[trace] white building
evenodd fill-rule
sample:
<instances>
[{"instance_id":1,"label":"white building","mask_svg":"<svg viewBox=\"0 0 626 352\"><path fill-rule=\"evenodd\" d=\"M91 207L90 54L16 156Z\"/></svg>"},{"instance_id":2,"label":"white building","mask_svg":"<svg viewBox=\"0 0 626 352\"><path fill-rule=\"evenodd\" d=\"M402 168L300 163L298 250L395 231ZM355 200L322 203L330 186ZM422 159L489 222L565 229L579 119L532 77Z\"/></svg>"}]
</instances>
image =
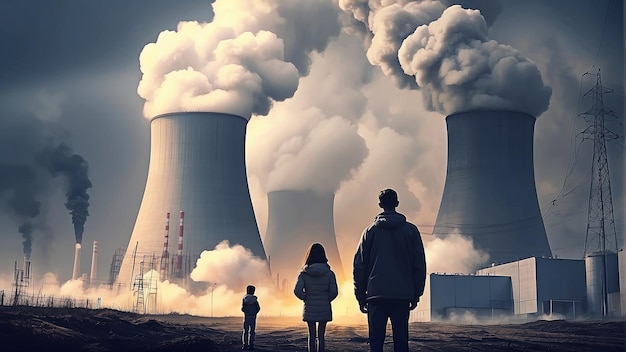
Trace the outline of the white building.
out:
<instances>
[{"instance_id":1,"label":"white building","mask_svg":"<svg viewBox=\"0 0 626 352\"><path fill-rule=\"evenodd\" d=\"M474 275L462 274L453 275L445 274L429 274L424 294L417 309L412 315L413 321L435 321L443 319L463 319L468 316L475 319L507 316L522 319L530 319L545 315L553 314L567 318L584 316L587 303L587 286L585 260L580 260L531 257L517 261L493 266L479 270Z\"/></svg>"},{"instance_id":2,"label":"white building","mask_svg":"<svg viewBox=\"0 0 626 352\"><path fill-rule=\"evenodd\" d=\"M479 270L477 275L488 275L507 276L511 277L514 305L514 314L519 315L536 316L544 314L557 314L569 317L574 317L582 314L586 298L585 261L581 260L532 257Z\"/></svg>"}]
</instances>

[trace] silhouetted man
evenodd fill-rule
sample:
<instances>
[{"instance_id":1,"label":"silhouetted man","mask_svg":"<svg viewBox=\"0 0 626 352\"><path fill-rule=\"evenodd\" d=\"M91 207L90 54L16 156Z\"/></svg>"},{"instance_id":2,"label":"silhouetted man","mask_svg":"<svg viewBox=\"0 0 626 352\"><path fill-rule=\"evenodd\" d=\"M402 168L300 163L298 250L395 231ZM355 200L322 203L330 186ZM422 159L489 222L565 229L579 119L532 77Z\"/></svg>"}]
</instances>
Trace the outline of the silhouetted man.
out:
<instances>
[{"instance_id":1,"label":"silhouetted man","mask_svg":"<svg viewBox=\"0 0 626 352\"><path fill-rule=\"evenodd\" d=\"M408 352L408 330L409 312L416 308L419 298L423 293L426 275L426 267L424 249L419 231L415 225L407 221L405 216L395 211L399 203L397 193L391 189L385 189L379 193L379 205L384 211L377 215L373 224L364 231L354 257L353 274L355 294L362 312L367 313L368 319L370 352L382 352L388 319L391 320L395 352Z\"/></svg>"}]
</instances>

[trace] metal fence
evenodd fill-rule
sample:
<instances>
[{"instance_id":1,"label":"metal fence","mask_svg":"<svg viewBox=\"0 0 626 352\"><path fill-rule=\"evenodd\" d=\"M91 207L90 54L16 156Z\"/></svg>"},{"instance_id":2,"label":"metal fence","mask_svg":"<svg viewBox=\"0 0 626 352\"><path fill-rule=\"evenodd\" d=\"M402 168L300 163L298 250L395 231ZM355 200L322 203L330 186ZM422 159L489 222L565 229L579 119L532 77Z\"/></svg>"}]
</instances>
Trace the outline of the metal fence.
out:
<instances>
[{"instance_id":1,"label":"metal fence","mask_svg":"<svg viewBox=\"0 0 626 352\"><path fill-rule=\"evenodd\" d=\"M73 297L59 297L43 294L28 294L20 292L7 292L4 290L0 290L0 306L28 306L37 307L60 308L78 308L97 309L101 308L101 298L93 299L77 299Z\"/></svg>"}]
</instances>

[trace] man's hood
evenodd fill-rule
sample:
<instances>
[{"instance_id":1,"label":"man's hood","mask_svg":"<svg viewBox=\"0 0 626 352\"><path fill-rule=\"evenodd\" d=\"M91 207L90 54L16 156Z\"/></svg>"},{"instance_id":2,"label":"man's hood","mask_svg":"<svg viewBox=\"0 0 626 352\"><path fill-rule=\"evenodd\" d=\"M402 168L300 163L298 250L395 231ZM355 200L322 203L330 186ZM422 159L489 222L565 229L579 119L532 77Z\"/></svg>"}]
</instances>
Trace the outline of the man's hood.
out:
<instances>
[{"instance_id":1,"label":"man's hood","mask_svg":"<svg viewBox=\"0 0 626 352\"><path fill-rule=\"evenodd\" d=\"M406 218L404 215L394 211L386 211L377 215L374 222L374 226L389 229L393 229L401 226L406 223Z\"/></svg>"},{"instance_id":2,"label":"man's hood","mask_svg":"<svg viewBox=\"0 0 626 352\"><path fill-rule=\"evenodd\" d=\"M315 263L313 264L307 265L303 268L303 272L312 276L322 276L329 272L330 271L330 267L328 264L324 263Z\"/></svg>"},{"instance_id":3,"label":"man's hood","mask_svg":"<svg viewBox=\"0 0 626 352\"><path fill-rule=\"evenodd\" d=\"M246 294L243 299L244 300L244 304L255 304L253 303L257 302L257 297L254 295Z\"/></svg>"}]
</instances>

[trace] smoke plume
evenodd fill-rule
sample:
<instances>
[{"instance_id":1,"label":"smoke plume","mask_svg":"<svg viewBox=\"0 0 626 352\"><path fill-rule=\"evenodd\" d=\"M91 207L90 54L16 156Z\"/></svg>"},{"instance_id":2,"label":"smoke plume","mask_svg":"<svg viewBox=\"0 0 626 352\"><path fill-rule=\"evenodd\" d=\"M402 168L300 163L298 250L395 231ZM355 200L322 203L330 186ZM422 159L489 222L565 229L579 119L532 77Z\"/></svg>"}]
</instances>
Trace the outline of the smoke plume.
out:
<instances>
[{"instance_id":1,"label":"smoke plume","mask_svg":"<svg viewBox=\"0 0 626 352\"><path fill-rule=\"evenodd\" d=\"M198 282L207 282L222 285L229 289L236 291L243 291L248 284L252 282L264 282L269 273L266 262L263 260L254 256L248 249L236 244L231 247L228 241L222 241L213 250L203 251L196 263L196 265L190 275L191 279Z\"/></svg>"},{"instance_id":2,"label":"smoke plume","mask_svg":"<svg viewBox=\"0 0 626 352\"><path fill-rule=\"evenodd\" d=\"M50 186L50 178L44 170L40 168L35 159L37 153L52 140L46 133L56 133L55 128L35 118L31 115L26 115L0 109L0 207L16 224L18 232L22 234L24 255L30 256L32 248L33 221L40 215L42 206L41 200L48 195L48 190Z\"/></svg>"},{"instance_id":3,"label":"smoke plume","mask_svg":"<svg viewBox=\"0 0 626 352\"><path fill-rule=\"evenodd\" d=\"M23 250L24 254L26 257L30 257L32 252L32 240L33 224L29 222L26 222L19 226L18 231L22 234L23 242Z\"/></svg>"},{"instance_id":4,"label":"smoke plume","mask_svg":"<svg viewBox=\"0 0 626 352\"><path fill-rule=\"evenodd\" d=\"M213 5L215 16L211 23L180 22L176 31L162 31L156 41L145 46L140 55L140 64L143 75L137 90L139 95L146 100L144 107L144 115L149 118L164 113L182 111L211 111L237 114L249 119L252 114L267 115L274 101L281 101L291 97L297 89L300 76L307 74L310 63L308 54L313 51L323 51L331 38L340 32L338 13L331 2L320 0L313 0L295 4L289 1L268 0L251 2L242 0L217 0Z\"/></svg>"},{"instance_id":5,"label":"smoke plume","mask_svg":"<svg viewBox=\"0 0 626 352\"><path fill-rule=\"evenodd\" d=\"M372 64L380 66L384 74L393 78L399 87L421 90L426 109L447 115L475 109L499 109L521 111L537 116L547 110L552 89L544 84L537 66L513 48L488 39L488 23L478 10L463 9L460 5L449 6L445 1L371 1L367 4L354 0L339 1L341 8L369 29L367 57Z\"/></svg>"},{"instance_id":6,"label":"smoke plume","mask_svg":"<svg viewBox=\"0 0 626 352\"><path fill-rule=\"evenodd\" d=\"M357 40L350 40L347 34L343 33L335 41L331 42L324 53L311 55L310 74L302 78L297 92L289 100L275 104L267 118L255 117L249 123L247 134L247 163L250 173L259 183L263 192L260 196L260 204L267 204L266 192L281 190L312 190L322 194L335 193L344 181L350 178L362 163L368 152L364 139L359 135L357 122L361 118L367 101L360 88L370 80L369 73L371 67L362 54L362 44Z\"/></svg>"},{"instance_id":7,"label":"smoke plume","mask_svg":"<svg viewBox=\"0 0 626 352\"><path fill-rule=\"evenodd\" d=\"M70 147L62 143L57 146L44 150L38 157L43 166L54 176L60 173L64 175L66 179L66 201L65 206L70 212L75 231L76 243L82 243L85 222L88 215L89 197L87 190L93 186L88 177L88 165L82 156L73 153Z\"/></svg>"},{"instance_id":8,"label":"smoke plume","mask_svg":"<svg viewBox=\"0 0 626 352\"><path fill-rule=\"evenodd\" d=\"M256 131L252 138L262 141L255 144L255 154L259 153L259 158L251 158L250 167L260 179L267 192L283 189L314 190L321 193L335 192L339 188L340 184L352 171L358 167L367 154L367 149L364 141L357 133L356 126L340 116L327 116L318 108L312 107L299 112L297 123L288 123L291 114L272 113L272 119L263 131ZM279 124L283 128L276 128ZM278 109L284 112L289 110Z\"/></svg>"}]
</instances>

